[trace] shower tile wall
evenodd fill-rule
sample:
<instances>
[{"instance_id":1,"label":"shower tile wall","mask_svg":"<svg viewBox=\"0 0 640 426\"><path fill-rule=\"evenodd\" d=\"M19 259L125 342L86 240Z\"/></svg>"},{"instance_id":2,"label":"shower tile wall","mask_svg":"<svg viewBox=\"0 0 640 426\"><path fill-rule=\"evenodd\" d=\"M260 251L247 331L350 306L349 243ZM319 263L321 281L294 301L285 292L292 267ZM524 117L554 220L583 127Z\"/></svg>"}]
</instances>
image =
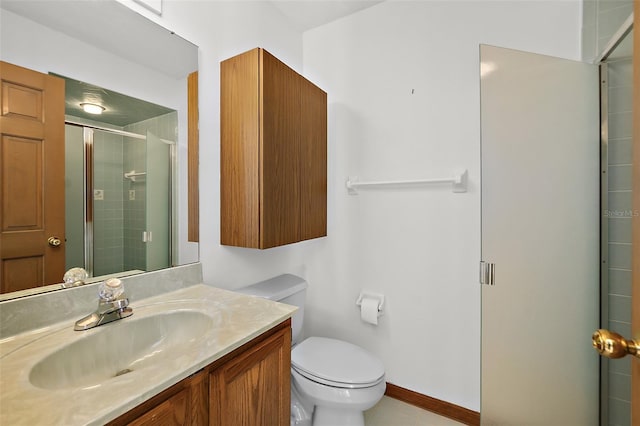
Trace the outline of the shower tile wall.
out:
<instances>
[{"instance_id":1,"label":"shower tile wall","mask_svg":"<svg viewBox=\"0 0 640 426\"><path fill-rule=\"evenodd\" d=\"M146 270L146 264L145 249L142 236L145 230L146 216L146 177L137 177L135 181L126 179L121 189L124 201L124 222L123 231L125 242L124 253L125 263L124 270ZM145 140L129 138L125 138L126 142L124 150L124 169L128 172L144 172L146 168L146 145ZM137 132L127 127L126 130L144 135L147 132Z\"/></svg>"},{"instance_id":2,"label":"shower tile wall","mask_svg":"<svg viewBox=\"0 0 640 426\"><path fill-rule=\"evenodd\" d=\"M143 178L136 182L126 182L123 191L125 203L125 220L124 237L126 242L125 247L125 269L147 269L146 250L142 238L142 234L145 230L146 220L146 201L147 181ZM145 135L148 131L163 139L174 141L177 139L177 113L174 112L126 126L124 130L135 133ZM124 160L124 170L146 171L146 144L141 140L136 140L125 145ZM131 190L135 191L133 197L129 195Z\"/></svg>"},{"instance_id":3,"label":"shower tile wall","mask_svg":"<svg viewBox=\"0 0 640 426\"><path fill-rule=\"evenodd\" d=\"M582 51L582 59L588 62L592 62L599 54L607 44L613 35L629 16L633 10L633 0L584 0L583 5Z\"/></svg>"},{"instance_id":4,"label":"shower tile wall","mask_svg":"<svg viewBox=\"0 0 640 426\"><path fill-rule=\"evenodd\" d=\"M609 286L608 303L609 319L601 325L625 336L631 336L631 219L629 215L631 208L631 130L632 80L631 59L608 62L609 87L608 92L609 120L608 183L608 233L609 265L608 274ZM613 36L633 11L633 0L584 0L583 5L582 59L590 63L600 55ZM608 418L602 422L611 426L630 425L630 395L631 389L630 362L629 358L619 360L602 360L608 379Z\"/></svg>"},{"instance_id":5,"label":"shower tile wall","mask_svg":"<svg viewBox=\"0 0 640 426\"><path fill-rule=\"evenodd\" d=\"M609 205L604 215L608 216L609 236L608 246L609 250L609 329L625 336L631 336L631 227L632 217L631 192L632 176L631 172L632 146L632 60L627 59L608 62L608 100L609 112L608 116L609 126L608 161L608 191ZM626 358L609 361L609 426L630 425L631 373L631 357Z\"/></svg>"},{"instance_id":6,"label":"shower tile wall","mask_svg":"<svg viewBox=\"0 0 640 426\"><path fill-rule=\"evenodd\" d=\"M122 231L124 222L122 184L124 170L123 165L123 137L118 135L95 131L94 136L94 189L103 190L103 200L94 198L94 271L95 276L122 271L124 266L124 236Z\"/></svg>"}]
</instances>

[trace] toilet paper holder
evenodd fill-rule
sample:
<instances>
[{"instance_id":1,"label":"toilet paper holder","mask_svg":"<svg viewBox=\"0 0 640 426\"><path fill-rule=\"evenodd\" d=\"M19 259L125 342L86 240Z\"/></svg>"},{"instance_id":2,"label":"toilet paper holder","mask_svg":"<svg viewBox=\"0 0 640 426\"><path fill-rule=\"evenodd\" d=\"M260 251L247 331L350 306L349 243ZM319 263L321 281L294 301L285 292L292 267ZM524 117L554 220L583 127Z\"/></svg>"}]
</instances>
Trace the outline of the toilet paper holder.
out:
<instances>
[{"instance_id":1,"label":"toilet paper holder","mask_svg":"<svg viewBox=\"0 0 640 426\"><path fill-rule=\"evenodd\" d=\"M365 292L361 292L359 296L356 301L356 305L360 307L361 307L363 299L366 298L376 299L378 302L378 317L382 315L383 307L384 309L385 296L380 294Z\"/></svg>"}]
</instances>

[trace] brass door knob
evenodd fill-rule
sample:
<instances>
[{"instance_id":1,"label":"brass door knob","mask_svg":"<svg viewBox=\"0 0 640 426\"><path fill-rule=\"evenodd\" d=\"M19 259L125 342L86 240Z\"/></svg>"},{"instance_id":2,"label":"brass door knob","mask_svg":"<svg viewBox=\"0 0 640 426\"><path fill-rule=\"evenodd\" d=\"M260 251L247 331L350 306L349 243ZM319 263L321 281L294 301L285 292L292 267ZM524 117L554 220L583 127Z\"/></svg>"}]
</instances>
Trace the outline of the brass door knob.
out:
<instances>
[{"instance_id":1,"label":"brass door knob","mask_svg":"<svg viewBox=\"0 0 640 426\"><path fill-rule=\"evenodd\" d=\"M592 334L592 342L593 346L600 354L609 358L621 358L629 354L640 358L640 342L635 340L627 340L617 333L603 329L599 329Z\"/></svg>"},{"instance_id":2,"label":"brass door knob","mask_svg":"<svg viewBox=\"0 0 640 426\"><path fill-rule=\"evenodd\" d=\"M53 236L48 238L48 244L53 247L57 247L61 245L61 240L57 237L56 237Z\"/></svg>"}]
</instances>

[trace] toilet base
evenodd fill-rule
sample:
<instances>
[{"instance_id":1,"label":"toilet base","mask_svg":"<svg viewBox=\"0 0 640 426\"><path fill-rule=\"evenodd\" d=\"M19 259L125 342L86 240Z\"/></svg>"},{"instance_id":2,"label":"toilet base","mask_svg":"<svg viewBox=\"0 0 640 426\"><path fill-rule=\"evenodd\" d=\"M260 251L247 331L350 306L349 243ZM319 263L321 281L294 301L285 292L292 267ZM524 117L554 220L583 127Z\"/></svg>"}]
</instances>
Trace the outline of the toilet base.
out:
<instances>
[{"instance_id":1,"label":"toilet base","mask_svg":"<svg viewBox=\"0 0 640 426\"><path fill-rule=\"evenodd\" d=\"M290 426L312 426L312 416L314 409L313 405L309 402L301 395L299 393L296 387L292 383L291 388L291 419Z\"/></svg>"},{"instance_id":2,"label":"toilet base","mask_svg":"<svg viewBox=\"0 0 640 426\"><path fill-rule=\"evenodd\" d=\"M328 407L316 406L313 415L313 426L334 426L338 425L343 426L365 426L364 417L364 413L358 410L340 409L332 407Z\"/></svg>"}]
</instances>

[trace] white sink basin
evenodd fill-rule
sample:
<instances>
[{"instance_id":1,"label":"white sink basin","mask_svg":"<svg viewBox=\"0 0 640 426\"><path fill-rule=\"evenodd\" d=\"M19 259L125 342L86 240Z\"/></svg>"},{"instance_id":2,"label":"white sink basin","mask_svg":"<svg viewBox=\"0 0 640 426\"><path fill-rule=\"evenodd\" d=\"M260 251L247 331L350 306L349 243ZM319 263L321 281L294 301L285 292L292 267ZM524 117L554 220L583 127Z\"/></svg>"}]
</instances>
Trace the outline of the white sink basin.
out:
<instances>
[{"instance_id":1,"label":"white sink basin","mask_svg":"<svg viewBox=\"0 0 640 426\"><path fill-rule=\"evenodd\" d=\"M84 332L86 335L64 346L45 357L34 365L29 374L29 382L38 388L53 389L85 388L99 385L114 378L162 361L175 359L198 350L198 343L206 334L210 334L214 324L213 318L199 311L179 310L137 318L134 311L134 316Z\"/></svg>"}]
</instances>

